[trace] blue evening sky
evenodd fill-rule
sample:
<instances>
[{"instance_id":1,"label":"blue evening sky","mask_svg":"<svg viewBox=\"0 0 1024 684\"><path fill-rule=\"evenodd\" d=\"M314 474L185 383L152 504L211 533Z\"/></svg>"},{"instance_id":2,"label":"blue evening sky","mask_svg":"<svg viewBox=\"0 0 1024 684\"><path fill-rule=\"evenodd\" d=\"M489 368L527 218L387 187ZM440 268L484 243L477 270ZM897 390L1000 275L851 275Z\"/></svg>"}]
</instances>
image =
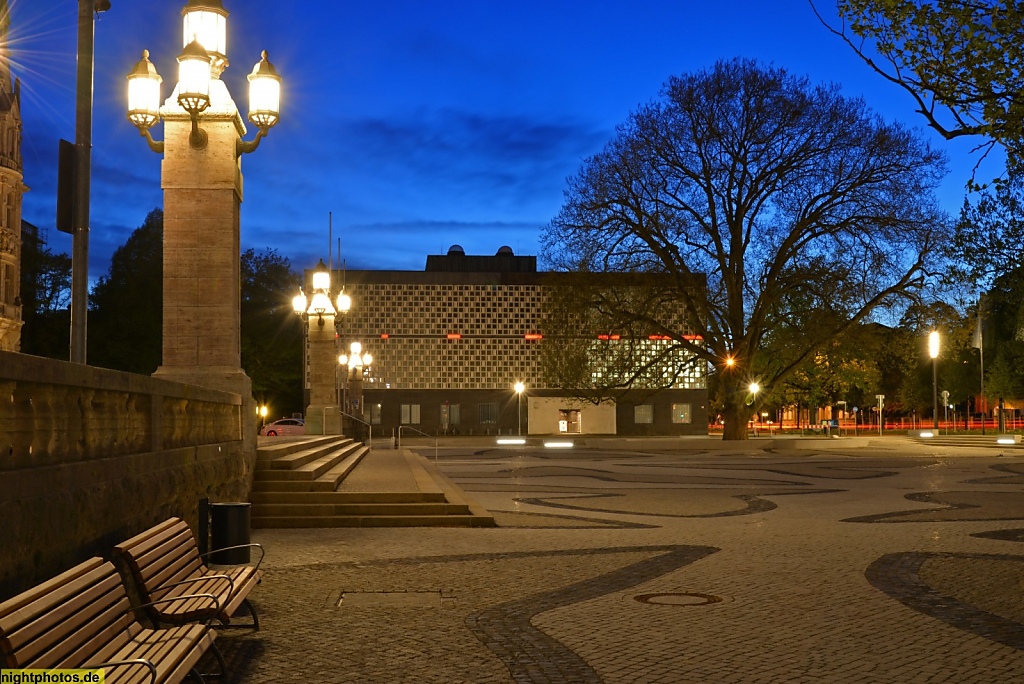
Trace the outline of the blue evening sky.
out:
<instances>
[{"instance_id":1,"label":"blue evening sky","mask_svg":"<svg viewBox=\"0 0 1024 684\"><path fill-rule=\"evenodd\" d=\"M577 172L583 159L599 151L633 109L656 97L667 77L709 67L717 60L741 56L773 63L819 82L837 82L849 96L861 96L882 116L912 124L950 156L950 173L942 190L942 205L957 212L975 159L967 154L978 141L945 142L925 128L908 94L877 76L819 23L806 0L543 0L331 1L226 0L230 67L223 76L244 117L249 109L245 77L265 48L284 80L282 118L256 153L243 157L242 248L277 248L299 271L328 256L328 212L349 268L422 270L427 254L442 253L457 242L469 253L492 254L505 244L521 254L538 254L541 229L559 210L566 178ZM176 80L183 0L115 0L96 24L95 101L90 256L92 280L107 272L111 254L161 201L159 155L152 153L125 116L126 75L146 48L163 78L164 99ZM25 219L47 230L52 249L70 252L70 238L54 228L58 139L74 140L77 0L11 0L15 76L21 77L24 127ZM829 0L820 0L819 7L833 13Z\"/></svg>"}]
</instances>

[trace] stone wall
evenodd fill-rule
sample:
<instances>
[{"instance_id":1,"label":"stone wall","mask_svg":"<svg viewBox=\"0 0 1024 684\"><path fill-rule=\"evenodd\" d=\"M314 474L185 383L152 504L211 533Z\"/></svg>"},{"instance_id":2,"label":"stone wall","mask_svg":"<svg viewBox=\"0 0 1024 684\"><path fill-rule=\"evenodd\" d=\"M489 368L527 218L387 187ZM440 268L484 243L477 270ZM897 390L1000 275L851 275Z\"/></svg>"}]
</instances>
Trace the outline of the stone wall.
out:
<instances>
[{"instance_id":1,"label":"stone wall","mask_svg":"<svg viewBox=\"0 0 1024 684\"><path fill-rule=\"evenodd\" d=\"M0 351L0 601L91 556L108 554L114 544L169 516L180 516L196 528L198 499L206 497L213 501L248 501L255 459L254 438L245 440L246 432L255 430L255 419L245 411L246 404L238 395L154 378Z\"/></svg>"}]
</instances>

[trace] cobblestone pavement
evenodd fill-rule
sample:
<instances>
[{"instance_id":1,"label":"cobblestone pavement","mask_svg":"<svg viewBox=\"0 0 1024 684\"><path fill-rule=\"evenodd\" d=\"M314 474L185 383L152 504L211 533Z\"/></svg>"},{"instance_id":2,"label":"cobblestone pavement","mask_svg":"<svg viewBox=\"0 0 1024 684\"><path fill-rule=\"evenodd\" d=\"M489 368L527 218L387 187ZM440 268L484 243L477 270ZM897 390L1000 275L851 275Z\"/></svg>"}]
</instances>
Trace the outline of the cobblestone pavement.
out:
<instances>
[{"instance_id":1,"label":"cobblestone pavement","mask_svg":"<svg viewBox=\"0 0 1024 684\"><path fill-rule=\"evenodd\" d=\"M1024 682L1024 453L901 446L888 446L827 453L713 452L546 451L542 449L444 448L437 467L496 516L498 529L407 528L403 529L257 530L253 536L267 548L265 582L251 595L260 612L262 631L224 630L218 640L236 682L802 682Z\"/></svg>"}]
</instances>

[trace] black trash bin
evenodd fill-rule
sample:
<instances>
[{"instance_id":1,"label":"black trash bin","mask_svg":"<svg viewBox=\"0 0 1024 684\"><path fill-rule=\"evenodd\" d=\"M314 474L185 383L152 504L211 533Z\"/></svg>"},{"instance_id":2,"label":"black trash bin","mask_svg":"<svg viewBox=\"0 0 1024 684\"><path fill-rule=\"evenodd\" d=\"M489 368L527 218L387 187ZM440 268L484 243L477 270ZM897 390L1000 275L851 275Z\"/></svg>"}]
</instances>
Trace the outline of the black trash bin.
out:
<instances>
[{"instance_id":1,"label":"black trash bin","mask_svg":"<svg viewBox=\"0 0 1024 684\"><path fill-rule=\"evenodd\" d=\"M218 551L230 547L249 544L251 540L250 532L251 528L251 504L246 502L233 502L229 503L209 503L211 523L211 549L210 562L216 564L232 565L250 563L250 548L246 546L241 548Z\"/></svg>"}]
</instances>

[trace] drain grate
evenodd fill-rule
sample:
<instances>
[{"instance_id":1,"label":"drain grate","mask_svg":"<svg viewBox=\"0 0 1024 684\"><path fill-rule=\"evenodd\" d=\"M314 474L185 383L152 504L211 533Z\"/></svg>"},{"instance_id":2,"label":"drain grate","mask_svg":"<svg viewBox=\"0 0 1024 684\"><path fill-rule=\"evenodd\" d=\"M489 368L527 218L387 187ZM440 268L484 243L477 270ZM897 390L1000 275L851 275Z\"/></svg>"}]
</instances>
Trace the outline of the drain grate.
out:
<instances>
[{"instance_id":1,"label":"drain grate","mask_svg":"<svg viewBox=\"0 0 1024 684\"><path fill-rule=\"evenodd\" d=\"M689 592L687 593L655 593L638 595L633 598L637 601L646 604L657 605L688 606L697 606L714 604L724 602L722 597L709 594Z\"/></svg>"},{"instance_id":2,"label":"drain grate","mask_svg":"<svg viewBox=\"0 0 1024 684\"><path fill-rule=\"evenodd\" d=\"M421 608L434 609L454 607L454 598L449 596L443 596L441 591L400 591L396 592L340 592L335 603L336 608Z\"/></svg>"}]
</instances>

